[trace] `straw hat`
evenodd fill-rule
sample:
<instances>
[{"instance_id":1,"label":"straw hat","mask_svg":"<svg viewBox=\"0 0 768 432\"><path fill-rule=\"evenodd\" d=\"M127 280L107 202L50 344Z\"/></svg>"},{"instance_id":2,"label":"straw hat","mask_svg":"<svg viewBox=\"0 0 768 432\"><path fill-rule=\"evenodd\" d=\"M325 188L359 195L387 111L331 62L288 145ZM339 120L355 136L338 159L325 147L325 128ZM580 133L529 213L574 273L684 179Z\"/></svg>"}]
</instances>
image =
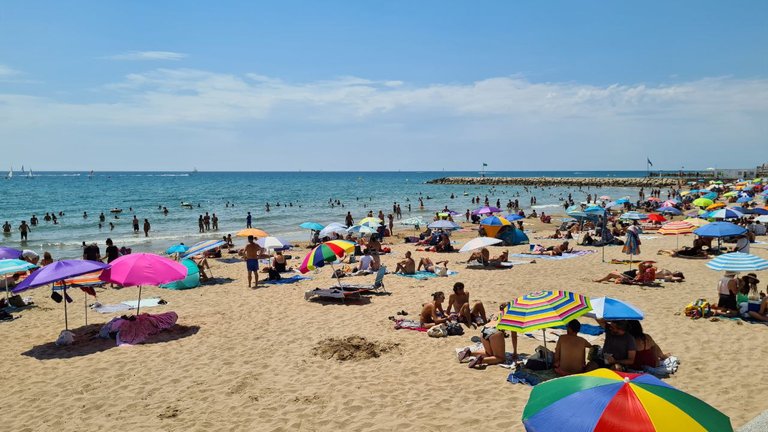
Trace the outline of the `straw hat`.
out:
<instances>
[{"instance_id":1,"label":"straw hat","mask_svg":"<svg viewBox=\"0 0 768 432\"><path fill-rule=\"evenodd\" d=\"M758 284L760 283L760 281L757 277L755 273L749 273L742 277L742 279L748 279L752 281L753 283Z\"/></svg>"}]
</instances>

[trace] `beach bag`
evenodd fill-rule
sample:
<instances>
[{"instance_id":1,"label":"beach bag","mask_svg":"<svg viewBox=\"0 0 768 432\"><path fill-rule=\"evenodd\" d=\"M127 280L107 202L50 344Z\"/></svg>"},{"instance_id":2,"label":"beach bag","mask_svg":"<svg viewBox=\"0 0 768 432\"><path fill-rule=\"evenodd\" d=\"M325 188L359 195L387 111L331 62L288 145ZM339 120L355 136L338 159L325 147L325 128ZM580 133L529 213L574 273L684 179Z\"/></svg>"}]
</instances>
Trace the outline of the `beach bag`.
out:
<instances>
[{"instance_id":1,"label":"beach bag","mask_svg":"<svg viewBox=\"0 0 768 432\"><path fill-rule=\"evenodd\" d=\"M273 281L277 281L282 279L280 273L276 270L272 268L268 268L268 280Z\"/></svg>"},{"instance_id":2,"label":"beach bag","mask_svg":"<svg viewBox=\"0 0 768 432\"><path fill-rule=\"evenodd\" d=\"M446 327L447 335L450 336L464 335L464 330L460 323L449 323Z\"/></svg>"},{"instance_id":3,"label":"beach bag","mask_svg":"<svg viewBox=\"0 0 768 432\"><path fill-rule=\"evenodd\" d=\"M710 303L705 299L697 299L697 300L687 305L684 310L685 315L695 319L708 317L712 315Z\"/></svg>"},{"instance_id":4,"label":"beach bag","mask_svg":"<svg viewBox=\"0 0 768 432\"><path fill-rule=\"evenodd\" d=\"M427 332L427 336L438 338L447 336L447 330L445 324L440 324L442 325L437 325L430 328Z\"/></svg>"}]
</instances>

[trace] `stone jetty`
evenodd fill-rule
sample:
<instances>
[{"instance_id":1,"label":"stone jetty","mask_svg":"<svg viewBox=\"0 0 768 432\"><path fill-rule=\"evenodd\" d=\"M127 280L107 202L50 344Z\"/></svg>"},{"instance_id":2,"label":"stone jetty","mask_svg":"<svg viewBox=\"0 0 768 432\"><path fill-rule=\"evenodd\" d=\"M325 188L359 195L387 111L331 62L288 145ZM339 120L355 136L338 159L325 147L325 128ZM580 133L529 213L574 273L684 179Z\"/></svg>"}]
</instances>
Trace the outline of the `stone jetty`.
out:
<instances>
[{"instance_id":1,"label":"stone jetty","mask_svg":"<svg viewBox=\"0 0 768 432\"><path fill-rule=\"evenodd\" d=\"M579 187L583 186L598 187L636 187L657 188L677 186L682 179L667 177L643 177L633 178L601 177L480 177L445 177L427 181L428 184L471 185L528 185L551 186L574 186Z\"/></svg>"}]
</instances>

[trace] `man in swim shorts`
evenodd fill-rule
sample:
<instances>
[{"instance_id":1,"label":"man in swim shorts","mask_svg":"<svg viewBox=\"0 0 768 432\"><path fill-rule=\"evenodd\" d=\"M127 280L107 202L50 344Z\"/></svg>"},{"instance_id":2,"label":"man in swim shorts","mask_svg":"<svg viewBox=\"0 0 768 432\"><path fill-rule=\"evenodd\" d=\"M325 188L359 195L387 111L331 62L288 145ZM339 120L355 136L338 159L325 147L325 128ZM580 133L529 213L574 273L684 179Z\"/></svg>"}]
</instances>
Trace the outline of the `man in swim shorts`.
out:
<instances>
[{"instance_id":1,"label":"man in swim shorts","mask_svg":"<svg viewBox=\"0 0 768 432\"><path fill-rule=\"evenodd\" d=\"M262 252L262 248L254 242L254 236L248 236L248 243L244 249L244 257L246 261L248 281L248 287L251 287L252 273L255 278L255 282L253 288L257 287L259 281L258 270L259 269L258 260Z\"/></svg>"}]
</instances>

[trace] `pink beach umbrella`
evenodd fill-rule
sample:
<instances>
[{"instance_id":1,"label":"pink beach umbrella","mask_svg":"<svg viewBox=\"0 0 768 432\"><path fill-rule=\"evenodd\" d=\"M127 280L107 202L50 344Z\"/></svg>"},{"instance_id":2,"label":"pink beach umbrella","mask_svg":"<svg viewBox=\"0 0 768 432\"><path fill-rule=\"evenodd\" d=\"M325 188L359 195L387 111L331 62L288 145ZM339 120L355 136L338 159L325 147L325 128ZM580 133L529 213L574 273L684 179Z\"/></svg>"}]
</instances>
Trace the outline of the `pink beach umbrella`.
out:
<instances>
[{"instance_id":1,"label":"pink beach umbrella","mask_svg":"<svg viewBox=\"0 0 768 432\"><path fill-rule=\"evenodd\" d=\"M122 256L110 263L110 268L102 272L100 279L107 282L119 284L123 286L139 286L139 302L136 313L138 315L140 310L141 290L142 285L159 285L184 279L187 275L187 269L183 264L155 254L143 253L135 253Z\"/></svg>"}]
</instances>

